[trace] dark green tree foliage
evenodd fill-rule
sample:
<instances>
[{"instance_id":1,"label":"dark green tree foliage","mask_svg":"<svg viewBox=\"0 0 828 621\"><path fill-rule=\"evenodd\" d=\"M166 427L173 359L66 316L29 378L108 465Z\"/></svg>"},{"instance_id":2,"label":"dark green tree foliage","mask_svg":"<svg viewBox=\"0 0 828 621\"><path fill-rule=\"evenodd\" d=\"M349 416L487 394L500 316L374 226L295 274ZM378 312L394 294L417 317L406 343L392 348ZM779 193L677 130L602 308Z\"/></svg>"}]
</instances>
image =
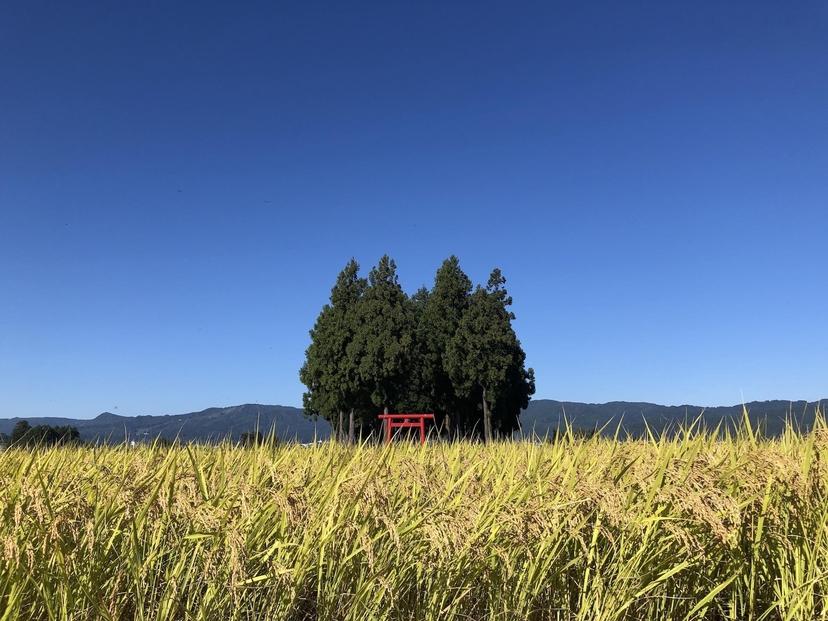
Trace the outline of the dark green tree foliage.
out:
<instances>
[{"instance_id":1,"label":"dark green tree foliage","mask_svg":"<svg viewBox=\"0 0 828 621\"><path fill-rule=\"evenodd\" d=\"M446 357L449 345L467 308L473 283L460 267L458 257L452 256L443 262L436 274L433 287L419 315L417 338L420 352L418 366L421 370L423 391L428 397L437 419L437 423L450 437L457 433L464 435L468 424L473 421L476 407L467 399L458 395L448 373Z\"/></svg>"},{"instance_id":2,"label":"dark green tree foliage","mask_svg":"<svg viewBox=\"0 0 828 621\"><path fill-rule=\"evenodd\" d=\"M505 288L505 279L498 268L492 272L486 288L478 287L469 299L469 303L449 344L446 356L446 368L458 396L480 403L482 416L475 419L474 434L481 433L488 443L496 436L508 434L517 429L519 412L525 407L534 391L534 373L532 369L524 370L525 355L511 325L514 315L509 309L512 301Z\"/></svg>"},{"instance_id":3,"label":"dark green tree foliage","mask_svg":"<svg viewBox=\"0 0 828 621\"><path fill-rule=\"evenodd\" d=\"M258 446L264 443L264 436L260 431L256 430L257 431L244 432L240 437L240 441L241 445L246 446Z\"/></svg>"},{"instance_id":4,"label":"dark green tree foliage","mask_svg":"<svg viewBox=\"0 0 828 621\"><path fill-rule=\"evenodd\" d=\"M496 388L492 396L493 418L493 432L502 435L510 434L519 428L518 418L520 411L526 408L535 390L534 369L525 367L525 354L511 324L515 317L514 313L509 309L513 301L505 288L506 279L497 267L491 274L487 287L487 293L498 302L496 314L510 352L505 381Z\"/></svg>"},{"instance_id":5,"label":"dark green tree foliage","mask_svg":"<svg viewBox=\"0 0 828 621\"><path fill-rule=\"evenodd\" d=\"M358 362L349 351L354 339L358 321L357 312L368 282L358 275L359 265L352 259L340 273L331 292L330 303L324 306L310 334L312 342L306 352L306 360L300 372L300 379L309 388L303 397L305 411L312 415L320 415L332 423L339 439L344 439L347 434L353 441L353 425L354 410L364 408L365 392L358 373ZM349 411L350 429L346 432L344 419L345 411Z\"/></svg>"},{"instance_id":6,"label":"dark green tree foliage","mask_svg":"<svg viewBox=\"0 0 828 621\"><path fill-rule=\"evenodd\" d=\"M409 379L412 373L412 361L414 330L414 307L399 284L394 261L386 255L381 258L377 266L372 269L368 278L368 286L357 308L357 326L353 341L348 347L348 357L351 363L355 364L362 387L370 403L378 410L388 411L395 408L406 396ZM362 424L374 426L376 418L370 414Z\"/></svg>"},{"instance_id":7,"label":"dark green tree foliage","mask_svg":"<svg viewBox=\"0 0 828 621\"><path fill-rule=\"evenodd\" d=\"M10 438L12 444L18 444L22 445L27 437L31 429L31 426L29 422L25 420L20 420L13 428Z\"/></svg>"},{"instance_id":8,"label":"dark green tree foliage","mask_svg":"<svg viewBox=\"0 0 828 621\"><path fill-rule=\"evenodd\" d=\"M427 337L428 333L427 326L423 320L431 294L427 288L422 287L411 297L410 302L413 319L413 336L409 372L403 393L395 409L402 412L434 412L432 381L432 376L427 362L429 354Z\"/></svg>"},{"instance_id":9,"label":"dark green tree foliage","mask_svg":"<svg viewBox=\"0 0 828 621\"><path fill-rule=\"evenodd\" d=\"M352 260L339 276L331 294L331 302L323 308L311 333L311 344L299 376L308 389L303 399L307 413L325 417L343 439L343 412L349 413L349 437L353 440L355 424L363 431L379 431L376 415L380 411L435 412L439 429L451 437L484 437L487 441L498 435L507 435L519 427L518 417L534 392L534 372L525 368L525 355L512 327L513 314L509 309L512 302L505 288L505 280L498 269L493 271L487 287L472 291L472 283L453 256L443 262L436 275L432 290L422 288L409 298L399 285L394 261L385 255L369 274L368 282L358 277L358 265Z\"/></svg>"},{"instance_id":10,"label":"dark green tree foliage","mask_svg":"<svg viewBox=\"0 0 828 621\"><path fill-rule=\"evenodd\" d=\"M32 427L26 420L21 420L14 426L10 439L10 445L16 447L45 447L59 445L80 443L80 435L77 428L69 426L57 426L39 425Z\"/></svg>"}]
</instances>

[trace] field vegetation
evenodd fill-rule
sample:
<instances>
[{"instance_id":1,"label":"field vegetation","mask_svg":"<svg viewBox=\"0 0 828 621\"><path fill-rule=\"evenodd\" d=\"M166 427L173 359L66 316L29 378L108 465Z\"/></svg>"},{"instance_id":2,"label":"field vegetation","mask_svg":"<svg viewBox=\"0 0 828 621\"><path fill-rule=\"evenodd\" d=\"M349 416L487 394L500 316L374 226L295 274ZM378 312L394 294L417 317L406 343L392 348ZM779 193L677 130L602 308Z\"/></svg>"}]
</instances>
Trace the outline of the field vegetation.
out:
<instances>
[{"instance_id":1,"label":"field vegetation","mask_svg":"<svg viewBox=\"0 0 828 621\"><path fill-rule=\"evenodd\" d=\"M724 437L689 430L677 436L626 441L564 434L554 442L432 443L424 447L402 442L385 446L329 442L313 448L271 444L121 448L55 447L42 450L8 450L0 454L0 619L142 619L509 620L539 619L596 620L653 619L813 620L827 618L828 526L828 431L820 418L814 432L802 436L790 429L777 439L759 439L749 427Z\"/></svg>"}]
</instances>

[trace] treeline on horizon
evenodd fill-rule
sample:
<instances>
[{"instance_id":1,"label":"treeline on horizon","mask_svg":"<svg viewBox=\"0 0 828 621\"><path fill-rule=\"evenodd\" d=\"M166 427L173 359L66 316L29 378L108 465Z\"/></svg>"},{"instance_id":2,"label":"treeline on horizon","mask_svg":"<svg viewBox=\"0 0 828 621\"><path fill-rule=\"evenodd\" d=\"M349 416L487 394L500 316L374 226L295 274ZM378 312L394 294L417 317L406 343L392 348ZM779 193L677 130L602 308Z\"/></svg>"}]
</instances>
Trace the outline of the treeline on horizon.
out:
<instances>
[{"instance_id":1,"label":"treeline on horizon","mask_svg":"<svg viewBox=\"0 0 828 621\"><path fill-rule=\"evenodd\" d=\"M485 286L473 284L454 255L445 260L437 271L431 290L424 287L409 297L399 284L395 261L386 255L370 271L367 278L360 276L358 263L352 258L341 271L331 291L330 302L323 307L310 333L311 341L299 377L307 388L302 401L307 414L324 417L332 426L336 439L352 441L379 430L378 412L434 412L437 429L447 437L490 440L509 435L518 428L518 417L535 391L534 370L525 368L525 354L511 323L515 318L501 270L494 268Z\"/></svg>"},{"instance_id":2,"label":"treeline on horizon","mask_svg":"<svg viewBox=\"0 0 828 621\"><path fill-rule=\"evenodd\" d=\"M29 447L45 447L61 445L77 444L81 443L79 430L73 426L32 425L26 420L20 420L14 427L10 435L0 434L0 444L18 448Z\"/></svg>"}]
</instances>

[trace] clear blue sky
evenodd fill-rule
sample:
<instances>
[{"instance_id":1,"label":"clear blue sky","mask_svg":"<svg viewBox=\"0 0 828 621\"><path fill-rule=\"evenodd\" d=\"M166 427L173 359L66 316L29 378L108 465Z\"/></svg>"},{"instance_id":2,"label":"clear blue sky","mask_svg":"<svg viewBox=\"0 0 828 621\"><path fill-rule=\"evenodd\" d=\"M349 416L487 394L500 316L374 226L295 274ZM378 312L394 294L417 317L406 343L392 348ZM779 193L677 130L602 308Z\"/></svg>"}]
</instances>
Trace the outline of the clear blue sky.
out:
<instances>
[{"instance_id":1,"label":"clear blue sky","mask_svg":"<svg viewBox=\"0 0 828 621\"><path fill-rule=\"evenodd\" d=\"M301 404L298 374L311 325L338 271L352 255L367 269L386 251L395 258L406 290L430 283L440 261L454 252L475 281L485 280L492 265L502 267L515 300L516 328L538 377L538 397L591 401L623 399L710 405L757 399L828 398L828 6L824 2L480 3L191 3L90 4L25 2L5 7L0 25L0 416L172 413L245 402Z\"/></svg>"}]
</instances>

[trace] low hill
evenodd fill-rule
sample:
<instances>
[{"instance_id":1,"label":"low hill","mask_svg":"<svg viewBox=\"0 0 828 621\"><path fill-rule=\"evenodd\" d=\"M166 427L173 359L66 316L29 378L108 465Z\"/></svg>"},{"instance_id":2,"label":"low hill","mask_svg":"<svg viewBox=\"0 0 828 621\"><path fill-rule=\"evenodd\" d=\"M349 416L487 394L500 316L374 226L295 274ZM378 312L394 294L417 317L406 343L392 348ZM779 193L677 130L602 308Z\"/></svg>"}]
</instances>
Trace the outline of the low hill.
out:
<instances>
[{"instance_id":1,"label":"low hill","mask_svg":"<svg viewBox=\"0 0 828 621\"><path fill-rule=\"evenodd\" d=\"M242 433L258 429L266 434L273 430L282 441L310 442L315 439L328 439L332 430L325 420L313 420L305 416L302 409L286 406L247 404L237 406L212 408L187 414L152 416L121 416L106 412L90 420L50 417L26 418L31 425L70 425L76 427L84 441L117 443L126 440L149 440L159 437L170 439L178 437L185 441L216 441L226 438L237 441ZM542 436L555 433L567 419L575 429L592 430L605 427L604 434L613 434L620 422L623 434L638 436L646 434L646 425L655 433L672 430L701 416L705 426L710 429L720 424L732 427L742 419L742 405L705 408L691 405L667 406L643 402L614 402L595 404L540 399L531 402L521 417L522 433ZM745 403L752 424L763 429L767 435L779 435L788 417L804 429L809 429L813 422L819 402L777 400ZM0 419L0 433L9 434L20 418Z\"/></svg>"}]
</instances>

